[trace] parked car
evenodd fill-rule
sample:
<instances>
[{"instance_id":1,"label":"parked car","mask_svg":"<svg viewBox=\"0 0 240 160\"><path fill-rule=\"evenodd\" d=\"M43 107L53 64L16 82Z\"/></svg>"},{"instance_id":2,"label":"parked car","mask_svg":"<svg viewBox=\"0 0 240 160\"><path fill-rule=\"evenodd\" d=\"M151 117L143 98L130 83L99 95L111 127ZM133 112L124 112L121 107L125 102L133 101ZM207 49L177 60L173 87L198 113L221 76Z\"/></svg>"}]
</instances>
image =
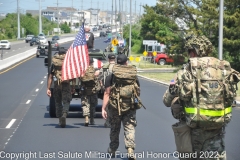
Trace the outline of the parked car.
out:
<instances>
[{"instance_id":1,"label":"parked car","mask_svg":"<svg viewBox=\"0 0 240 160\"><path fill-rule=\"evenodd\" d=\"M99 35L101 37L106 37L106 32L101 31Z\"/></svg>"},{"instance_id":2,"label":"parked car","mask_svg":"<svg viewBox=\"0 0 240 160\"><path fill-rule=\"evenodd\" d=\"M38 38L45 38L46 37L44 33L40 33L38 36Z\"/></svg>"},{"instance_id":3,"label":"parked car","mask_svg":"<svg viewBox=\"0 0 240 160\"><path fill-rule=\"evenodd\" d=\"M59 40L60 39L59 36L55 35L57 36L53 36L52 39L53 40Z\"/></svg>"},{"instance_id":4,"label":"parked car","mask_svg":"<svg viewBox=\"0 0 240 160\"><path fill-rule=\"evenodd\" d=\"M48 46L46 45L38 45L36 53L36 54L37 59L39 56L47 56L48 54Z\"/></svg>"},{"instance_id":5,"label":"parked car","mask_svg":"<svg viewBox=\"0 0 240 160\"><path fill-rule=\"evenodd\" d=\"M11 43L7 40L1 40L0 43L0 48L3 49L9 49L10 51L11 47Z\"/></svg>"},{"instance_id":6,"label":"parked car","mask_svg":"<svg viewBox=\"0 0 240 160\"><path fill-rule=\"evenodd\" d=\"M31 39L35 36L33 35L27 35L26 39L25 40L25 41L27 44L30 40L31 42Z\"/></svg>"},{"instance_id":7,"label":"parked car","mask_svg":"<svg viewBox=\"0 0 240 160\"><path fill-rule=\"evenodd\" d=\"M97 27L93 26L95 27L92 27L92 31L97 31Z\"/></svg>"},{"instance_id":8,"label":"parked car","mask_svg":"<svg viewBox=\"0 0 240 160\"><path fill-rule=\"evenodd\" d=\"M108 29L107 28L106 33L111 33L111 31L112 30Z\"/></svg>"},{"instance_id":9,"label":"parked car","mask_svg":"<svg viewBox=\"0 0 240 160\"><path fill-rule=\"evenodd\" d=\"M111 38L107 38L107 39L103 41L106 43L110 43L111 42Z\"/></svg>"},{"instance_id":10,"label":"parked car","mask_svg":"<svg viewBox=\"0 0 240 160\"><path fill-rule=\"evenodd\" d=\"M47 39L42 37L40 37L39 40L41 44L46 44L47 43Z\"/></svg>"},{"instance_id":11,"label":"parked car","mask_svg":"<svg viewBox=\"0 0 240 160\"><path fill-rule=\"evenodd\" d=\"M102 26L99 25L98 30L102 30Z\"/></svg>"},{"instance_id":12,"label":"parked car","mask_svg":"<svg viewBox=\"0 0 240 160\"><path fill-rule=\"evenodd\" d=\"M40 44L40 42L38 37L33 37L30 42L30 46L36 45Z\"/></svg>"}]
</instances>

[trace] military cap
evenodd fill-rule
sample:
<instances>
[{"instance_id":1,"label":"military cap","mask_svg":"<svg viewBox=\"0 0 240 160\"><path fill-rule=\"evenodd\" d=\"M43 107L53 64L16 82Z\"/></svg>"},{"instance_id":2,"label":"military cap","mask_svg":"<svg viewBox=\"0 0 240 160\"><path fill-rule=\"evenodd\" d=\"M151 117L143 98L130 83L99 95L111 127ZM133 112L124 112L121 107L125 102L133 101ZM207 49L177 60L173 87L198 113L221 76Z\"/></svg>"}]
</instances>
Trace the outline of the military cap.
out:
<instances>
[{"instance_id":1,"label":"military cap","mask_svg":"<svg viewBox=\"0 0 240 160\"><path fill-rule=\"evenodd\" d=\"M59 47L58 52L58 54L66 54L67 51L68 50L63 47Z\"/></svg>"},{"instance_id":2,"label":"military cap","mask_svg":"<svg viewBox=\"0 0 240 160\"><path fill-rule=\"evenodd\" d=\"M108 55L108 59L115 59L115 57L116 59L115 54L111 53L109 54Z\"/></svg>"},{"instance_id":3,"label":"military cap","mask_svg":"<svg viewBox=\"0 0 240 160\"><path fill-rule=\"evenodd\" d=\"M117 57L117 64L122 64L126 63L128 59L126 55L124 54L119 54Z\"/></svg>"}]
</instances>

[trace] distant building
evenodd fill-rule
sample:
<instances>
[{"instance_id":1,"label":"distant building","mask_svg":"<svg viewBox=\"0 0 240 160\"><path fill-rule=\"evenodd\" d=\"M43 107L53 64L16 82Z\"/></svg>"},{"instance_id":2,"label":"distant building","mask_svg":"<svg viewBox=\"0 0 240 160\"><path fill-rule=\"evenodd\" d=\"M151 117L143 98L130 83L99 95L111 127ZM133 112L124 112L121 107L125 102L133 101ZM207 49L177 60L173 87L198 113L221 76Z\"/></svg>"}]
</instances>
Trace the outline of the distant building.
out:
<instances>
[{"instance_id":1,"label":"distant building","mask_svg":"<svg viewBox=\"0 0 240 160\"><path fill-rule=\"evenodd\" d=\"M38 16L39 14L39 10L26 10L26 13L29 13L33 16Z\"/></svg>"},{"instance_id":2,"label":"distant building","mask_svg":"<svg viewBox=\"0 0 240 160\"><path fill-rule=\"evenodd\" d=\"M81 11L71 7L47 7L46 9L42 9L40 14L49 20L61 24L65 23L70 24L71 24L71 28L77 26L82 20L84 15L85 24L92 24L96 25L103 24L111 24L113 21L113 25L120 22L116 22L117 15L114 15L117 13L110 11L101 11L100 9L96 9L90 8L86 10L81 10ZM34 16L38 16L39 14L39 10L26 10L26 13L30 13ZM129 14L127 17L123 12L122 15L122 21L128 22L129 20ZM134 20L134 17L132 17L132 20Z\"/></svg>"}]
</instances>

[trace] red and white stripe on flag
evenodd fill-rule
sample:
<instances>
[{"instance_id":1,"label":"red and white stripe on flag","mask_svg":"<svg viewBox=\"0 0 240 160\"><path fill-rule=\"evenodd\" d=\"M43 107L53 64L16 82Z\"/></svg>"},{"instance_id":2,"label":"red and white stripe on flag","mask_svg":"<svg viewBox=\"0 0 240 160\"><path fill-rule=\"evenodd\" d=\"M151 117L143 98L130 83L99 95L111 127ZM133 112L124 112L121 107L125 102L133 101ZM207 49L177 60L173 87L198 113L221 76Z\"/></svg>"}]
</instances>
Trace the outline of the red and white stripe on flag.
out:
<instances>
[{"instance_id":1,"label":"red and white stripe on flag","mask_svg":"<svg viewBox=\"0 0 240 160\"><path fill-rule=\"evenodd\" d=\"M68 50L65 57L62 68L62 81L69 80L80 77L80 76L84 75L84 74L86 70L89 65L89 57L88 50L85 37L84 25L82 25L73 43Z\"/></svg>"},{"instance_id":2,"label":"red and white stripe on flag","mask_svg":"<svg viewBox=\"0 0 240 160\"><path fill-rule=\"evenodd\" d=\"M94 68L98 68L98 69L102 68L103 64L100 60L93 58L93 64Z\"/></svg>"}]
</instances>

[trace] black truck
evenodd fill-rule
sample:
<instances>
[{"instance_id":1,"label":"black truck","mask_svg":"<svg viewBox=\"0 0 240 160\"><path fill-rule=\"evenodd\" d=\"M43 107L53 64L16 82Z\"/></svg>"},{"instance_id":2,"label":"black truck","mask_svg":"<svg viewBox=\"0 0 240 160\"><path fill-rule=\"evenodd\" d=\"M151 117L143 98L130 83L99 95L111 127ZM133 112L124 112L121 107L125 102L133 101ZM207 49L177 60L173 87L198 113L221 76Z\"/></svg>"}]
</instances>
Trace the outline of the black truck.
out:
<instances>
[{"instance_id":1,"label":"black truck","mask_svg":"<svg viewBox=\"0 0 240 160\"><path fill-rule=\"evenodd\" d=\"M54 53L52 53L52 50L51 41L48 41L48 54L46 58L45 56L44 63L45 67L47 67L48 71L48 73L50 73L50 69L52 62L52 56L57 53L59 49L65 49L67 52L67 48L59 47L57 51ZM106 56L104 52L98 49L91 49L93 50L89 50L89 56L97 59L102 61L103 63L107 61L106 58ZM50 117L56 117L55 101L53 96L51 96L49 99L49 107L48 109ZM72 94L72 99L79 99L81 98L81 94L80 85L78 85L79 80L77 78L77 82L75 86L75 92L76 93ZM76 112L82 111L81 106L81 105L76 106L76 104L70 104L70 108L69 111L78 111ZM103 97L103 92L101 89L98 94L98 98L102 99ZM96 108L96 110L97 112L101 112L101 105L98 105ZM52 82L51 91L52 95L53 95L54 82L53 84ZM70 84L72 85L71 82Z\"/></svg>"}]
</instances>

